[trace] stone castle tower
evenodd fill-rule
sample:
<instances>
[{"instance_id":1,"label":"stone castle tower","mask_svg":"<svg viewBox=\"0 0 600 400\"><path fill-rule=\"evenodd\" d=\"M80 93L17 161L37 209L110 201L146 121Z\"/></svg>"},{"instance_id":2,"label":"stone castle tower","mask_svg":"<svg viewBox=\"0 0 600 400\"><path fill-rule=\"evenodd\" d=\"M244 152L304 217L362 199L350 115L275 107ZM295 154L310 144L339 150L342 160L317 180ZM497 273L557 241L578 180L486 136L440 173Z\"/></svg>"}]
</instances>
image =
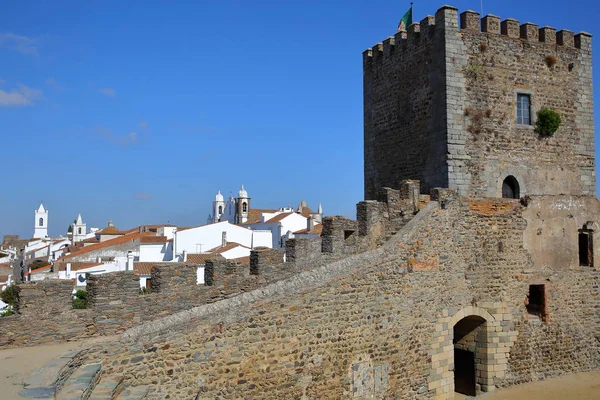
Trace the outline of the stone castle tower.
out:
<instances>
[{"instance_id":1,"label":"stone castle tower","mask_svg":"<svg viewBox=\"0 0 600 400\"><path fill-rule=\"evenodd\" d=\"M376 199L380 188L397 186L400 181L407 179L421 180L421 191L427 194L432 187L448 187L468 196L509 197L549 194L595 195L591 36L583 32L575 35L570 31L534 25L488 15L480 20L478 12L466 11L458 15L457 8L445 6L430 16L363 52L364 88L364 171L365 199ZM537 110L545 107L555 110L563 121L553 137L543 137L534 131Z\"/></svg>"},{"instance_id":2,"label":"stone castle tower","mask_svg":"<svg viewBox=\"0 0 600 400\"><path fill-rule=\"evenodd\" d=\"M42 203L41 203L38 209L34 212L35 216L34 223L34 234L33 238L46 238L48 235L48 219L49 211L45 209Z\"/></svg>"}]
</instances>

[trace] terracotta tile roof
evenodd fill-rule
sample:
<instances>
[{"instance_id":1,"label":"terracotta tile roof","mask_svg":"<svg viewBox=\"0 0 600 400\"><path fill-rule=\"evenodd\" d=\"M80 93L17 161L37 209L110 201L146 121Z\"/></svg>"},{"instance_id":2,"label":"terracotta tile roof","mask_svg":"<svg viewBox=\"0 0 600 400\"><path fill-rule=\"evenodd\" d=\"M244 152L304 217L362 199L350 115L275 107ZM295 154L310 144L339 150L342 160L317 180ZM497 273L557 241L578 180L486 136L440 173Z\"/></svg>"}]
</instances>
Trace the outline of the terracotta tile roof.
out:
<instances>
[{"instance_id":1,"label":"terracotta tile roof","mask_svg":"<svg viewBox=\"0 0 600 400\"><path fill-rule=\"evenodd\" d=\"M292 233L296 234L314 234L320 236L321 236L323 228L323 225L321 224L317 224L319 225L314 226L312 230L310 231L307 229L300 230Z\"/></svg>"},{"instance_id":2,"label":"terracotta tile roof","mask_svg":"<svg viewBox=\"0 0 600 400\"><path fill-rule=\"evenodd\" d=\"M265 221L265 223L276 223L281 221L287 217L295 213L291 212L287 212L285 213L279 214L270 219Z\"/></svg>"},{"instance_id":3,"label":"terracotta tile roof","mask_svg":"<svg viewBox=\"0 0 600 400\"><path fill-rule=\"evenodd\" d=\"M138 233L139 233L142 228L145 228L146 231L150 231L156 233L157 230L162 227L172 227L175 225L167 224L159 224L157 225L141 225L127 230L121 231L123 234Z\"/></svg>"},{"instance_id":4,"label":"terracotta tile roof","mask_svg":"<svg viewBox=\"0 0 600 400\"><path fill-rule=\"evenodd\" d=\"M248 213L248 218L246 222L243 224L249 224L260 223L261 219L262 213L274 213L278 211L279 210L273 209L255 209L251 208Z\"/></svg>"},{"instance_id":5,"label":"terracotta tile roof","mask_svg":"<svg viewBox=\"0 0 600 400\"><path fill-rule=\"evenodd\" d=\"M0 275L0 282L7 282L9 277L9 275Z\"/></svg>"},{"instance_id":6,"label":"terracotta tile roof","mask_svg":"<svg viewBox=\"0 0 600 400\"><path fill-rule=\"evenodd\" d=\"M162 266L175 265L184 266L188 264L188 263L159 262L134 262L134 271L139 275L151 275L151 271L154 266Z\"/></svg>"},{"instance_id":7,"label":"terracotta tile roof","mask_svg":"<svg viewBox=\"0 0 600 400\"><path fill-rule=\"evenodd\" d=\"M234 248L239 247L249 248L238 243L234 242L229 242L224 246L219 246L209 250L209 253L221 254Z\"/></svg>"},{"instance_id":8,"label":"terracotta tile roof","mask_svg":"<svg viewBox=\"0 0 600 400\"><path fill-rule=\"evenodd\" d=\"M114 226L108 226L106 227L100 231L95 232L95 234L100 235L121 235L126 234L126 232L122 232L117 228Z\"/></svg>"},{"instance_id":9,"label":"terracotta tile roof","mask_svg":"<svg viewBox=\"0 0 600 400\"><path fill-rule=\"evenodd\" d=\"M316 214L310 207L306 206L304 207L302 207L300 214L307 218L312 214Z\"/></svg>"},{"instance_id":10,"label":"terracotta tile roof","mask_svg":"<svg viewBox=\"0 0 600 400\"><path fill-rule=\"evenodd\" d=\"M236 262L240 264L250 264L250 256L244 256L246 257L242 257L229 260L232 261Z\"/></svg>"},{"instance_id":11,"label":"terracotta tile roof","mask_svg":"<svg viewBox=\"0 0 600 400\"><path fill-rule=\"evenodd\" d=\"M151 274L151 270L153 266L157 265L157 263L153 262L134 262L134 271L139 275L149 275Z\"/></svg>"},{"instance_id":12,"label":"terracotta tile roof","mask_svg":"<svg viewBox=\"0 0 600 400\"><path fill-rule=\"evenodd\" d=\"M45 272L49 272L52 266L50 265L44 267L35 269L30 272L28 272L24 275L26 276L30 276L28 275L33 274Z\"/></svg>"},{"instance_id":13,"label":"terracotta tile roof","mask_svg":"<svg viewBox=\"0 0 600 400\"><path fill-rule=\"evenodd\" d=\"M195 253L191 254L188 254L186 263L202 265L206 263L207 260L216 259L214 260L219 260L224 259L220 254L216 253Z\"/></svg>"},{"instance_id":14,"label":"terracotta tile roof","mask_svg":"<svg viewBox=\"0 0 600 400\"><path fill-rule=\"evenodd\" d=\"M89 238L81 241L81 243L97 243L101 242L95 237L91 237L93 238Z\"/></svg>"},{"instance_id":15,"label":"terracotta tile roof","mask_svg":"<svg viewBox=\"0 0 600 400\"><path fill-rule=\"evenodd\" d=\"M59 260L66 260L71 258L77 256L104 248L125 243L129 241L133 241L138 240L143 237L152 236L156 234L153 232L145 232L141 233L134 233L117 237L95 244L83 247L77 252L62 256Z\"/></svg>"},{"instance_id":16,"label":"terracotta tile roof","mask_svg":"<svg viewBox=\"0 0 600 400\"><path fill-rule=\"evenodd\" d=\"M102 265L102 263L94 262L70 262L71 266L71 271L77 271L85 269L96 266ZM54 267L55 265L55 271L66 271L66 262L55 262Z\"/></svg>"},{"instance_id":17,"label":"terracotta tile roof","mask_svg":"<svg viewBox=\"0 0 600 400\"><path fill-rule=\"evenodd\" d=\"M140 242L143 243L166 243L167 241L167 237L165 236L148 236L140 238Z\"/></svg>"}]
</instances>

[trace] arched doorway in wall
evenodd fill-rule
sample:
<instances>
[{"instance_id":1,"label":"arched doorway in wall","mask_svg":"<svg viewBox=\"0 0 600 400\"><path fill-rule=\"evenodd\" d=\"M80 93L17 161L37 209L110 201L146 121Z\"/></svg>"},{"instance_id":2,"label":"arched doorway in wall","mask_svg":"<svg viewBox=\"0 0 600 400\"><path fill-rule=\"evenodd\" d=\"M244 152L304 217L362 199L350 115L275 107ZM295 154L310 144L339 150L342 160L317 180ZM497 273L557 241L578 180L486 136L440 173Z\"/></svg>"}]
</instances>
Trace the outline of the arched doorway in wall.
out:
<instances>
[{"instance_id":1,"label":"arched doorway in wall","mask_svg":"<svg viewBox=\"0 0 600 400\"><path fill-rule=\"evenodd\" d=\"M487 385L485 374L487 362L487 355L486 351L487 343L487 337L486 320L479 316L471 315L465 317L457 322L453 328L454 364L454 390L459 393L471 396L475 396L482 392L482 386Z\"/></svg>"},{"instance_id":2,"label":"arched doorway in wall","mask_svg":"<svg viewBox=\"0 0 600 400\"><path fill-rule=\"evenodd\" d=\"M502 186L502 198L506 198L519 199L520 197L520 188L519 184L517 180L514 176L510 175L504 179Z\"/></svg>"}]
</instances>

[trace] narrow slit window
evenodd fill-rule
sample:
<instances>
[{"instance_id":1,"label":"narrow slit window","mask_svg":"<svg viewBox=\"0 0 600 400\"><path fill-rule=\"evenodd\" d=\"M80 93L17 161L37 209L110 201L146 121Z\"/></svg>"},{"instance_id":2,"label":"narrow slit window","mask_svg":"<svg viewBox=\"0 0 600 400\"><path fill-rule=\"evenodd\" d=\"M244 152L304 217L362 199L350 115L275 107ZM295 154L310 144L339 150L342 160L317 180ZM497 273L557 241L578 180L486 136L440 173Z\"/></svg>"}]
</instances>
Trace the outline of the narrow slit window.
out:
<instances>
[{"instance_id":1,"label":"narrow slit window","mask_svg":"<svg viewBox=\"0 0 600 400\"><path fill-rule=\"evenodd\" d=\"M517 124L526 125L531 125L531 100L530 95L526 94L517 94Z\"/></svg>"},{"instance_id":2,"label":"narrow slit window","mask_svg":"<svg viewBox=\"0 0 600 400\"><path fill-rule=\"evenodd\" d=\"M579 266L593 267L593 238L592 231L581 229L578 236L579 252Z\"/></svg>"}]
</instances>

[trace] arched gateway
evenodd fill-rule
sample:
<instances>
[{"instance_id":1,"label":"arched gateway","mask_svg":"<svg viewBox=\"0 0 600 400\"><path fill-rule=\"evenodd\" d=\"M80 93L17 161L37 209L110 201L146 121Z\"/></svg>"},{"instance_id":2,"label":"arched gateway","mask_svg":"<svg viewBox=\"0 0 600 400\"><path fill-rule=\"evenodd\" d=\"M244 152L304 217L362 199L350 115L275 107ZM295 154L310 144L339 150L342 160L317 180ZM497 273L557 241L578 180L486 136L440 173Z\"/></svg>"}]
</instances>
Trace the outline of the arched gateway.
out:
<instances>
[{"instance_id":1,"label":"arched gateway","mask_svg":"<svg viewBox=\"0 0 600 400\"><path fill-rule=\"evenodd\" d=\"M498 336L495 326L500 326L498 321L488 312L482 308L471 306L458 311L454 315L441 318L436 326L436 334L431 351L431 370L428 389L436 391L435 399L452 399L455 392L473 396L485 392L494 390L494 377L498 373L503 374L504 368L498 368L503 371L496 371L495 365L500 365L495 348L499 345L492 338Z\"/></svg>"}]
</instances>

